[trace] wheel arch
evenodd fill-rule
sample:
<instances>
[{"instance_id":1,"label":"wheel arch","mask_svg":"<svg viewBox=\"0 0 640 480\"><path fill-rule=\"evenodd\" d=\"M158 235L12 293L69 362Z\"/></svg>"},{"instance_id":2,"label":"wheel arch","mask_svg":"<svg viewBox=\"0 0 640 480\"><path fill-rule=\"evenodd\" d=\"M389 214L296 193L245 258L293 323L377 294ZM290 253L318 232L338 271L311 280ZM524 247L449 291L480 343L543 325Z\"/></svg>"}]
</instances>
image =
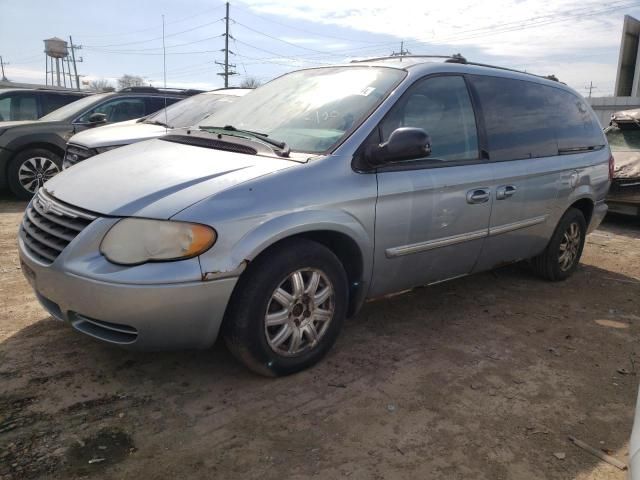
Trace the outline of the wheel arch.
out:
<instances>
[{"instance_id":1,"label":"wheel arch","mask_svg":"<svg viewBox=\"0 0 640 480\"><path fill-rule=\"evenodd\" d=\"M265 223L244 237L234 248L231 257L236 265L245 262L250 263L287 241L298 238L315 241L325 246L336 255L344 267L349 283L349 302L348 315L352 317L356 313L364 302L368 290L371 273L371 260L373 253L373 244L365 230L353 217L341 212L338 216L344 221L338 223L335 218L331 221L320 222L316 213L306 218L307 222L301 222L299 215L293 214Z\"/></svg>"},{"instance_id":2,"label":"wheel arch","mask_svg":"<svg viewBox=\"0 0 640 480\"><path fill-rule=\"evenodd\" d=\"M582 212L585 218L586 224L588 228L592 218L595 206L594 202L591 198L587 197L583 197L573 202L568 208L575 208Z\"/></svg>"},{"instance_id":3,"label":"wheel arch","mask_svg":"<svg viewBox=\"0 0 640 480\"><path fill-rule=\"evenodd\" d=\"M27 150L34 149L45 149L51 151L60 157L64 157L64 149L54 143L45 140L42 140L31 143L26 143L21 145L14 150L10 158L6 163L5 168L5 176L8 176L9 170L11 165L15 159L17 155Z\"/></svg>"}]
</instances>

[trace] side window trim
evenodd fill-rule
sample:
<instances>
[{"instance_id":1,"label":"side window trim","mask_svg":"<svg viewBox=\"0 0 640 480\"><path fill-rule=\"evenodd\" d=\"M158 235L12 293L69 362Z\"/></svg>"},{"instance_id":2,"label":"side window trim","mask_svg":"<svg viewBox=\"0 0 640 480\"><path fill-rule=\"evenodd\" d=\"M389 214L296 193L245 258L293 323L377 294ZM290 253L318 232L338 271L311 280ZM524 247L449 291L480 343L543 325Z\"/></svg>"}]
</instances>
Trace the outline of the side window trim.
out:
<instances>
[{"instance_id":1,"label":"side window trim","mask_svg":"<svg viewBox=\"0 0 640 480\"><path fill-rule=\"evenodd\" d=\"M467 74L463 74L463 76L472 105L475 117L477 134L478 136L479 159L485 162L490 162L490 153L488 142L488 136L485 125L482 107L478 94Z\"/></svg>"}]
</instances>

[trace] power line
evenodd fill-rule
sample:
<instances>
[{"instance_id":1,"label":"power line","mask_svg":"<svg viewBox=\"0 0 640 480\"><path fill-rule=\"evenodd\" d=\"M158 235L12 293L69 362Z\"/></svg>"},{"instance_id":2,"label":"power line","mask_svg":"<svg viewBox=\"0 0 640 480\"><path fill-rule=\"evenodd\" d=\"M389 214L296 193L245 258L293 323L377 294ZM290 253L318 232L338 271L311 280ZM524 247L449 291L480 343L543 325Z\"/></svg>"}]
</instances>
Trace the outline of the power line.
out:
<instances>
[{"instance_id":1,"label":"power line","mask_svg":"<svg viewBox=\"0 0 640 480\"><path fill-rule=\"evenodd\" d=\"M106 48L139 44L144 43L148 43L154 41L160 40L164 37L160 36L149 39L131 42L120 43L116 44L100 45L88 45L88 47L93 48ZM212 25L221 21L221 19L217 19L217 20L203 24L184 30L170 34L165 35L165 38L172 37L185 33L186 33L208 26Z\"/></svg>"},{"instance_id":2,"label":"power line","mask_svg":"<svg viewBox=\"0 0 640 480\"><path fill-rule=\"evenodd\" d=\"M637 2L619 2L614 2L614 6L610 5L604 8L593 10L585 8L574 10L572 15L570 10L560 14L562 18L558 18L558 14L552 15L546 15L529 19L523 22L521 21L490 25L485 27L459 32L451 36L437 39L432 39L429 43L425 42L411 42L417 45L439 43L472 39L504 33L508 33L521 30L574 20L580 21L582 17L589 17L637 5Z\"/></svg>"},{"instance_id":3,"label":"power line","mask_svg":"<svg viewBox=\"0 0 640 480\"><path fill-rule=\"evenodd\" d=\"M272 19L268 19L263 16L257 14L242 7L236 7L235 8L240 10L250 15L261 19L264 21L286 27L290 29L299 31L309 35L340 40L359 43L376 43L370 41L349 39L349 38L334 35L322 34L288 24L283 23Z\"/></svg>"},{"instance_id":4,"label":"power line","mask_svg":"<svg viewBox=\"0 0 640 480\"><path fill-rule=\"evenodd\" d=\"M237 21L233 21L234 23L243 27L251 31L272 39L276 40L294 47L321 54L327 54L328 52L318 50L302 46L273 36L257 30L242 23Z\"/></svg>"},{"instance_id":5,"label":"power line","mask_svg":"<svg viewBox=\"0 0 640 480\"><path fill-rule=\"evenodd\" d=\"M99 38L130 35L155 30L158 28L156 27L147 27L147 28L126 32L103 34L96 35L92 34L80 34L80 36L90 38ZM203 14L218 10L225 5L221 4L216 7L199 12L192 15L168 22L165 24L170 25L183 22L190 19L203 16Z\"/></svg>"}]
</instances>

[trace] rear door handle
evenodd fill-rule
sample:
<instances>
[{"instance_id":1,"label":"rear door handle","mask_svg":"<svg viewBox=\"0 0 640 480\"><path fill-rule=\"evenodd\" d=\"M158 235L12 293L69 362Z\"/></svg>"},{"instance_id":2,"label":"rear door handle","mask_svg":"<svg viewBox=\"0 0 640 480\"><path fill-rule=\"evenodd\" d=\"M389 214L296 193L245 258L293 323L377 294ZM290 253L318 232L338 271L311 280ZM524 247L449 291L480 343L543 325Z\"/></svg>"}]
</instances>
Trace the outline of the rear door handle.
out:
<instances>
[{"instance_id":1,"label":"rear door handle","mask_svg":"<svg viewBox=\"0 0 640 480\"><path fill-rule=\"evenodd\" d=\"M508 198L512 196L516 193L517 189L517 187L513 185L503 185L505 186L501 186L496 189L496 199L499 200L503 200Z\"/></svg>"},{"instance_id":2,"label":"rear door handle","mask_svg":"<svg viewBox=\"0 0 640 480\"><path fill-rule=\"evenodd\" d=\"M467 203L472 204L477 204L486 203L490 198L490 189L486 188L476 188L467 192L466 199L467 199Z\"/></svg>"}]
</instances>

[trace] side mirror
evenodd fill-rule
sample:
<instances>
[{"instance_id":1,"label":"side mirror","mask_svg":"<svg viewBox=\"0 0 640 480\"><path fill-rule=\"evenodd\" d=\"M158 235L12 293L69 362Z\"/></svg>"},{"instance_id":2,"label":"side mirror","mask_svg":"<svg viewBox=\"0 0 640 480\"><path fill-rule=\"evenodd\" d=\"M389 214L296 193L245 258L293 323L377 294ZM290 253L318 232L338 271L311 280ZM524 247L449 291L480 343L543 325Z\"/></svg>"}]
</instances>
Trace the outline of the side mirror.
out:
<instances>
[{"instance_id":1,"label":"side mirror","mask_svg":"<svg viewBox=\"0 0 640 480\"><path fill-rule=\"evenodd\" d=\"M91 114L88 119L89 124L95 125L94 124L106 123L107 121L107 115L103 113L96 113L98 112Z\"/></svg>"},{"instance_id":2,"label":"side mirror","mask_svg":"<svg viewBox=\"0 0 640 480\"><path fill-rule=\"evenodd\" d=\"M431 144L429 135L423 129L410 127L400 127L392 132L387 142L371 147L367 153L367 160L371 166L379 166L384 164L428 157L431 153Z\"/></svg>"}]
</instances>

